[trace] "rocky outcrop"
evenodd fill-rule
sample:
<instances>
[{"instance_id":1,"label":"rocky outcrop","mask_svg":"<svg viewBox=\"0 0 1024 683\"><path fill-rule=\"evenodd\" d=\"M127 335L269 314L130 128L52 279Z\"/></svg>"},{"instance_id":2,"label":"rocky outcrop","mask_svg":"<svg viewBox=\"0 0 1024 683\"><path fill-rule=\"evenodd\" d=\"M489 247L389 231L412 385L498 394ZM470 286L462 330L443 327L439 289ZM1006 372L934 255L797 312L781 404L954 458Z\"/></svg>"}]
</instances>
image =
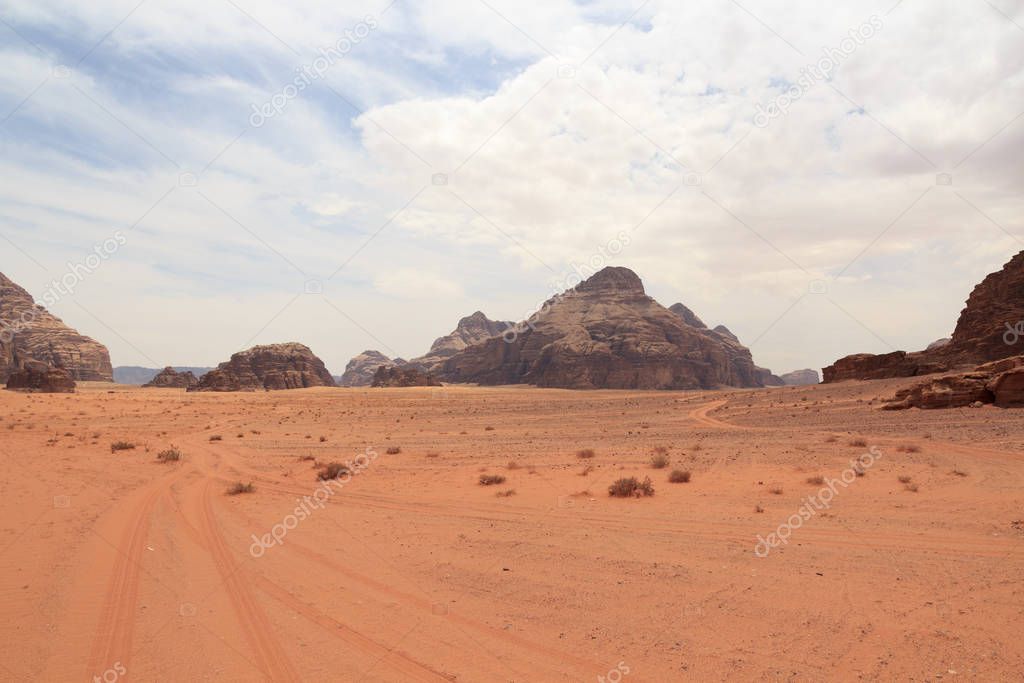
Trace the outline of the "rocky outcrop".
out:
<instances>
[{"instance_id":1,"label":"rocky outcrop","mask_svg":"<svg viewBox=\"0 0 1024 683\"><path fill-rule=\"evenodd\" d=\"M297 343L285 343L260 346L232 355L231 359L203 376L189 391L209 391L226 392L294 389L335 385L334 381L324 364L308 347Z\"/></svg>"},{"instance_id":2,"label":"rocky outcrop","mask_svg":"<svg viewBox=\"0 0 1024 683\"><path fill-rule=\"evenodd\" d=\"M142 386L149 388L190 388L196 385L199 381L191 371L179 372L172 367L168 366L154 377L151 381Z\"/></svg>"},{"instance_id":3,"label":"rocky outcrop","mask_svg":"<svg viewBox=\"0 0 1024 683\"><path fill-rule=\"evenodd\" d=\"M58 318L36 303L28 292L0 273L0 381L6 380L10 374L21 368L26 362L34 360L49 366L66 370L75 381L113 381L109 351L103 345L67 326Z\"/></svg>"},{"instance_id":4,"label":"rocky outcrop","mask_svg":"<svg viewBox=\"0 0 1024 683\"><path fill-rule=\"evenodd\" d=\"M152 381L164 369L158 368L149 368L138 366L114 366L113 375L114 382L120 384L142 386ZM198 379L214 368L197 366L173 366L174 370L179 373L190 372Z\"/></svg>"},{"instance_id":5,"label":"rocky outcrop","mask_svg":"<svg viewBox=\"0 0 1024 683\"><path fill-rule=\"evenodd\" d=\"M683 318L647 296L640 278L628 269L609 266L574 288L550 299L530 320L514 325L513 333L491 338L458 352L443 363L440 376L444 381L489 384L531 384L543 387L641 389L694 389L733 386L754 387L763 385L748 350L734 341L686 323Z\"/></svg>"},{"instance_id":6,"label":"rocky outcrop","mask_svg":"<svg viewBox=\"0 0 1024 683\"><path fill-rule=\"evenodd\" d=\"M409 363L432 372L437 369L449 358L471 346L501 335L515 325L507 321L495 321L488 318L484 313L478 311L461 319L453 332L435 340L427 354L417 358L412 359Z\"/></svg>"},{"instance_id":7,"label":"rocky outcrop","mask_svg":"<svg viewBox=\"0 0 1024 683\"><path fill-rule=\"evenodd\" d=\"M971 293L957 323L950 341L940 340L932 344L924 351L909 353L899 351L879 356L860 354L841 359L824 370L825 383L852 379L873 379L915 376L947 371L1013 356L1024 350L1024 250L1012 258L1000 271L988 275Z\"/></svg>"},{"instance_id":8,"label":"rocky outcrop","mask_svg":"<svg viewBox=\"0 0 1024 683\"><path fill-rule=\"evenodd\" d=\"M952 342L952 338L944 338L935 341L931 343L926 347L926 351L932 351L948 346Z\"/></svg>"},{"instance_id":9,"label":"rocky outcrop","mask_svg":"<svg viewBox=\"0 0 1024 683\"><path fill-rule=\"evenodd\" d=\"M70 372L62 368L58 368L36 361L28 361L19 369L8 375L6 389L11 390L44 393L74 393L76 389L76 384Z\"/></svg>"},{"instance_id":10,"label":"rocky outcrop","mask_svg":"<svg viewBox=\"0 0 1024 683\"><path fill-rule=\"evenodd\" d=\"M935 377L911 387L899 391L883 408L889 410L900 410L914 407L924 409L952 408L993 403L1001 407L1024 406L1024 356L1017 356L981 365L971 371Z\"/></svg>"},{"instance_id":11,"label":"rocky outcrop","mask_svg":"<svg viewBox=\"0 0 1024 683\"><path fill-rule=\"evenodd\" d=\"M781 375L784 384L788 386L800 386L815 385L820 383L820 377L817 371L812 369L803 369Z\"/></svg>"},{"instance_id":12,"label":"rocky outcrop","mask_svg":"<svg viewBox=\"0 0 1024 683\"><path fill-rule=\"evenodd\" d=\"M392 367L382 366L377 369L372 380L372 387L378 388L389 387L441 386L440 382L432 375L412 366L400 367Z\"/></svg>"},{"instance_id":13,"label":"rocky outcrop","mask_svg":"<svg viewBox=\"0 0 1024 683\"><path fill-rule=\"evenodd\" d=\"M707 325L690 309L682 303L676 303L669 307L669 310L678 315L684 322L692 327L703 329L707 329Z\"/></svg>"},{"instance_id":14,"label":"rocky outcrop","mask_svg":"<svg viewBox=\"0 0 1024 683\"><path fill-rule=\"evenodd\" d=\"M373 382L376 371L381 367L391 368L404 363L398 363L376 350L367 350L349 360L338 384L347 387L361 387L370 386Z\"/></svg>"},{"instance_id":15,"label":"rocky outcrop","mask_svg":"<svg viewBox=\"0 0 1024 683\"><path fill-rule=\"evenodd\" d=\"M767 387L776 386L785 386L785 383L783 379L773 374L771 370L766 368L756 367L756 370L763 386Z\"/></svg>"}]
</instances>

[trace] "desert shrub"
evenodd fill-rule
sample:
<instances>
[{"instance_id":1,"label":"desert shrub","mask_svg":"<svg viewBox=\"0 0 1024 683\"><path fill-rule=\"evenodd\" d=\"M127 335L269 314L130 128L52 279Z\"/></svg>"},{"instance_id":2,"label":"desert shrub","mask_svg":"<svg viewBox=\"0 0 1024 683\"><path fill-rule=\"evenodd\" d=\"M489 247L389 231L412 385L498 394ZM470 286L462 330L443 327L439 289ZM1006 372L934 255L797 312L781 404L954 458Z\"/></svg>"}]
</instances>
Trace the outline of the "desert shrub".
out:
<instances>
[{"instance_id":1,"label":"desert shrub","mask_svg":"<svg viewBox=\"0 0 1024 683\"><path fill-rule=\"evenodd\" d=\"M769 488L769 493L773 494L774 495L781 495L785 492L784 491L781 487L774 487L770 489Z\"/></svg>"},{"instance_id":2,"label":"desert shrub","mask_svg":"<svg viewBox=\"0 0 1024 683\"><path fill-rule=\"evenodd\" d=\"M910 444L912 445L902 445L897 448L897 451L903 453L917 453L921 451L921 449L919 446Z\"/></svg>"},{"instance_id":3,"label":"desert shrub","mask_svg":"<svg viewBox=\"0 0 1024 683\"><path fill-rule=\"evenodd\" d=\"M586 449L582 449L577 452L577 458L582 459L591 459L595 457L595 450L588 448Z\"/></svg>"},{"instance_id":4,"label":"desert shrub","mask_svg":"<svg viewBox=\"0 0 1024 683\"><path fill-rule=\"evenodd\" d=\"M961 470L957 467L955 466L951 473L952 474L956 476L963 477L967 477L968 473L965 471Z\"/></svg>"},{"instance_id":5,"label":"desert shrub","mask_svg":"<svg viewBox=\"0 0 1024 683\"><path fill-rule=\"evenodd\" d=\"M850 440L849 445L852 447L862 448L867 447L867 440L860 438Z\"/></svg>"},{"instance_id":6,"label":"desert shrub","mask_svg":"<svg viewBox=\"0 0 1024 683\"><path fill-rule=\"evenodd\" d=\"M343 464L335 462L320 467L317 477L318 480L323 481L328 481L337 479L342 476L350 473L349 468Z\"/></svg>"},{"instance_id":7,"label":"desert shrub","mask_svg":"<svg viewBox=\"0 0 1024 683\"><path fill-rule=\"evenodd\" d=\"M912 477L908 475L901 475L898 477L898 481L903 484L908 484L912 481Z\"/></svg>"},{"instance_id":8,"label":"desert shrub","mask_svg":"<svg viewBox=\"0 0 1024 683\"><path fill-rule=\"evenodd\" d=\"M326 442L327 441L327 437L322 435L319 437L319 441L322 443Z\"/></svg>"},{"instance_id":9,"label":"desert shrub","mask_svg":"<svg viewBox=\"0 0 1024 683\"><path fill-rule=\"evenodd\" d=\"M662 469L666 467L670 464L670 458L666 455L662 453L657 453L651 457L650 463L652 468L657 469Z\"/></svg>"},{"instance_id":10,"label":"desert shrub","mask_svg":"<svg viewBox=\"0 0 1024 683\"><path fill-rule=\"evenodd\" d=\"M245 484L241 482L237 482L227 491L228 495L236 495L248 493L252 493L255 488L252 482Z\"/></svg>"},{"instance_id":11,"label":"desert shrub","mask_svg":"<svg viewBox=\"0 0 1024 683\"><path fill-rule=\"evenodd\" d=\"M218 441L222 441L223 437L220 435L212 435L209 437L209 441L212 442Z\"/></svg>"},{"instance_id":12,"label":"desert shrub","mask_svg":"<svg viewBox=\"0 0 1024 683\"><path fill-rule=\"evenodd\" d=\"M440 457L440 454L436 452L430 452L426 454L427 459L428 458L436 458Z\"/></svg>"},{"instance_id":13,"label":"desert shrub","mask_svg":"<svg viewBox=\"0 0 1024 683\"><path fill-rule=\"evenodd\" d=\"M504 483L507 479L502 475L481 474L479 478L479 484L485 486L496 485Z\"/></svg>"},{"instance_id":14,"label":"desert shrub","mask_svg":"<svg viewBox=\"0 0 1024 683\"><path fill-rule=\"evenodd\" d=\"M755 513L764 513L765 511L764 507L759 504L755 506Z\"/></svg>"},{"instance_id":15,"label":"desert shrub","mask_svg":"<svg viewBox=\"0 0 1024 683\"><path fill-rule=\"evenodd\" d=\"M396 446L392 446L394 447L388 447L386 451L387 454L391 455L400 454L401 452L401 448Z\"/></svg>"},{"instance_id":16,"label":"desert shrub","mask_svg":"<svg viewBox=\"0 0 1024 683\"><path fill-rule=\"evenodd\" d=\"M691 471L677 470L672 471L669 476L669 483L689 483L691 479Z\"/></svg>"},{"instance_id":17,"label":"desert shrub","mask_svg":"<svg viewBox=\"0 0 1024 683\"><path fill-rule=\"evenodd\" d=\"M122 440L111 443L111 453L126 450L131 450L136 448L135 444L127 441Z\"/></svg>"},{"instance_id":18,"label":"desert shrub","mask_svg":"<svg viewBox=\"0 0 1024 683\"><path fill-rule=\"evenodd\" d=\"M485 431L494 431L495 428L492 426L486 426L485 429Z\"/></svg>"},{"instance_id":19,"label":"desert shrub","mask_svg":"<svg viewBox=\"0 0 1024 683\"><path fill-rule=\"evenodd\" d=\"M827 443L836 443L839 439L835 436L830 436L824 441Z\"/></svg>"},{"instance_id":20,"label":"desert shrub","mask_svg":"<svg viewBox=\"0 0 1024 683\"><path fill-rule=\"evenodd\" d=\"M510 470L517 470L521 467L518 462L514 461L510 461L507 465L507 469Z\"/></svg>"},{"instance_id":21,"label":"desert shrub","mask_svg":"<svg viewBox=\"0 0 1024 683\"><path fill-rule=\"evenodd\" d=\"M170 448L162 451L157 454L157 460L161 462L173 462L181 460L181 454L180 450L173 446Z\"/></svg>"},{"instance_id":22,"label":"desert shrub","mask_svg":"<svg viewBox=\"0 0 1024 683\"><path fill-rule=\"evenodd\" d=\"M629 497L654 496L654 487L649 477L645 478L642 483L634 477L621 478L609 486L609 495L615 497Z\"/></svg>"},{"instance_id":23,"label":"desert shrub","mask_svg":"<svg viewBox=\"0 0 1024 683\"><path fill-rule=\"evenodd\" d=\"M589 475L589 473L593 471L594 467L590 465L586 465L579 474L584 477Z\"/></svg>"},{"instance_id":24,"label":"desert shrub","mask_svg":"<svg viewBox=\"0 0 1024 683\"><path fill-rule=\"evenodd\" d=\"M909 483L904 485L904 489L909 492L917 493L920 489L916 483Z\"/></svg>"},{"instance_id":25,"label":"desert shrub","mask_svg":"<svg viewBox=\"0 0 1024 683\"><path fill-rule=\"evenodd\" d=\"M310 461L315 461L315 457L312 455L303 455L298 458L299 462Z\"/></svg>"},{"instance_id":26,"label":"desert shrub","mask_svg":"<svg viewBox=\"0 0 1024 683\"><path fill-rule=\"evenodd\" d=\"M497 492L496 495L498 497L510 497L516 495L516 491L513 489L508 489L508 490Z\"/></svg>"},{"instance_id":27,"label":"desert shrub","mask_svg":"<svg viewBox=\"0 0 1024 683\"><path fill-rule=\"evenodd\" d=\"M824 477L819 475L814 476L806 478L806 483L813 485L819 486L824 485L825 481Z\"/></svg>"}]
</instances>

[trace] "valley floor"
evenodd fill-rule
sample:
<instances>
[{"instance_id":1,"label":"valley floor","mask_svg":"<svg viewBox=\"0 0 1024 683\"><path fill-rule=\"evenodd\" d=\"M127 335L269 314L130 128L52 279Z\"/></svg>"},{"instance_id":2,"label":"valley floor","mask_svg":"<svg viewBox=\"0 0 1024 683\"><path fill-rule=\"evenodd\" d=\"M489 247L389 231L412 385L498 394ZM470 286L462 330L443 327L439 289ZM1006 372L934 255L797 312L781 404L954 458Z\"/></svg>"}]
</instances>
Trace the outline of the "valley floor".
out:
<instances>
[{"instance_id":1,"label":"valley floor","mask_svg":"<svg viewBox=\"0 0 1024 683\"><path fill-rule=\"evenodd\" d=\"M1016 680L1024 665L1024 410L878 411L901 381L723 392L578 392L525 388L323 389L255 394L204 394L85 384L76 395L26 395L0 391L0 600L0 680L272 681L385 681L966 680ZM368 453L365 470L319 494L315 463L346 462ZM629 476L652 478L654 497L610 499L608 485ZM876 457L860 476L838 484L851 461L873 449ZM157 453L174 445L184 454L179 462L158 463ZM773 532L789 534L785 546L758 545ZM652 469L651 455L662 447L672 464ZM668 483L673 468L692 472L690 483ZM226 495L236 481L255 485L252 493ZM480 474L503 475L501 485L480 486ZM136 448L111 452L116 441L132 442Z\"/></svg>"}]
</instances>

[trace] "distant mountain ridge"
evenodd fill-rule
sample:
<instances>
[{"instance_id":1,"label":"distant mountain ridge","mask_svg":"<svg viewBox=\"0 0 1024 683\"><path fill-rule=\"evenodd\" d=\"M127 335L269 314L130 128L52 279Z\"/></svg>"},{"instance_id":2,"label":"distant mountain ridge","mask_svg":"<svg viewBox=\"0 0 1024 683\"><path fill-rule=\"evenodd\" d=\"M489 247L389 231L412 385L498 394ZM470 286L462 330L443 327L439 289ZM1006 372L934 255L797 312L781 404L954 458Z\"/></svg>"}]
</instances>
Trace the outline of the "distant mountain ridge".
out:
<instances>
[{"instance_id":1,"label":"distant mountain ridge","mask_svg":"<svg viewBox=\"0 0 1024 683\"><path fill-rule=\"evenodd\" d=\"M152 381L165 368L149 368L138 366L119 366L113 368L113 381L120 384L141 386ZM210 371L213 367L177 366L170 366L179 373L191 372L198 378Z\"/></svg>"}]
</instances>

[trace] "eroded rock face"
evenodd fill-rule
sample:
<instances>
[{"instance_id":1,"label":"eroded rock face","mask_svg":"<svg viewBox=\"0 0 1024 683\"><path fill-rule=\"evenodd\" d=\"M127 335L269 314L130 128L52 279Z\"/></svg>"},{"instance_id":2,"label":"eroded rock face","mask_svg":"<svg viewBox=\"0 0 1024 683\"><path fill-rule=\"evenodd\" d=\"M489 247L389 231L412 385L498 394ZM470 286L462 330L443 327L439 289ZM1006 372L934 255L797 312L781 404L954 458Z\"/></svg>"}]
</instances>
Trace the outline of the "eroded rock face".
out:
<instances>
[{"instance_id":1,"label":"eroded rock face","mask_svg":"<svg viewBox=\"0 0 1024 683\"><path fill-rule=\"evenodd\" d=\"M769 387L772 386L785 386L785 383L783 379L773 374L771 370L766 368L757 367L756 369L763 386Z\"/></svg>"},{"instance_id":2,"label":"eroded rock face","mask_svg":"<svg viewBox=\"0 0 1024 683\"><path fill-rule=\"evenodd\" d=\"M909 353L901 351L880 356L860 354L843 358L824 370L825 382L833 382L848 379L873 379L915 376L947 371L1016 355L1024 351L1024 250L1015 256L998 272L990 274L972 291L960 316L950 341L940 340L932 344L924 351Z\"/></svg>"},{"instance_id":3,"label":"eroded rock face","mask_svg":"<svg viewBox=\"0 0 1024 683\"><path fill-rule=\"evenodd\" d=\"M232 355L231 359L203 376L189 391L217 391L221 392L295 389L324 386L335 386L334 380L321 360L306 346L295 342L260 346Z\"/></svg>"},{"instance_id":4,"label":"eroded rock face","mask_svg":"<svg viewBox=\"0 0 1024 683\"><path fill-rule=\"evenodd\" d=\"M70 372L66 369L53 367L41 362L29 361L20 368L11 373L7 379L6 389L27 392L50 393L74 393L76 389L76 384Z\"/></svg>"},{"instance_id":5,"label":"eroded rock face","mask_svg":"<svg viewBox=\"0 0 1024 683\"><path fill-rule=\"evenodd\" d=\"M109 352L103 345L69 327L41 306L37 306L29 293L0 273L0 381L6 380L9 375L31 359L56 368L64 368L76 381L113 381Z\"/></svg>"},{"instance_id":6,"label":"eroded rock face","mask_svg":"<svg viewBox=\"0 0 1024 683\"><path fill-rule=\"evenodd\" d=\"M352 358L348 363L338 385L348 387L360 387L371 386L377 369L381 367L394 367L402 363L398 363L376 350L367 350Z\"/></svg>"},{"instance_id":7,"label":"eroded rock face","mask_svg":"<svg viewBox=\"0 0 1024 683\"><path fill-rule=\"evenodd\" d=\"M154 377L150 382L143 385L144 387L155 388L190 388L198 384L198 380L191 371L179 372L168 366Z\"/></svg>"},{"instance_id":8,"label":"eroded rock face","mask_svg":"<svg viewBox=\"0 0 1024 683\"><path fill-rule=\"evenodd\" d=\"M443 365L444 361L467 348L491 338L499 336L515 324L507 321L495 321L488 318L484 313L479 311L461 319L453 332L435 340L427 354L409 361L413 365L420 367L429 371L434 371Z\"/></svg>"},{"instance_id":9,"label":"eroded rock face","mask_svg":"<svg viewBox=\"0 0 1024 683\"><path fill-rule=\"evenodd\" d=\"M575 288L550 299L534 317L513 327L514 333L493 337L456 353L442 365L441 379L452 382L473 382L483 384L532 384L543 387L641 389L694 389L724 386L761 387L760 377L747 349L717 333L689 325L678 315L648 297L638 276L627 268L607 267Z\"/></svg>"},{"instance_id":10,"label":"eroded rock face","mask_svg":"<svg viewBox=\"0 0 1024 683\"><path fill-rule=\"evenodd\" d=\"M983 364L971 371L936 377L897 392L895 396L884 408L888 410L900 410L913 407L927 409L964 407L976 404L995 404L1002 407L1024 406L1024 355Z\"/></svg>"},{"instance_id":11,"label":"eroded rock face","mask_svg":"<svg viewBox=\"0 0 1024 683\"><path fill-rule=\"evenodd\" d=\"M391 367L381 366L375 373L371 386L376 388L387 387L439 386L442 384L431 375L413 366L399 367Z\"/></svg>"},{"instance_id":12,"label":"eroded rock face","mask_svg":"<svg viewBox=\"0 0 1024 683\"><path fill-rule=\"evenodd\" d=\"M690 309L682 303L676 303L669 307L669 310L681 317L685 323L693 327L704 329L707 329L707 325Z\"/></svg>"},{"instance_id":13,"label":"eroded rock face","mask_svg":"<svg viewBox=\"0 0 1024 683\"><path fill-rule=\"evenodd\" d=\"M803 369L781 375L781 378L787 386L798 386L815 385L820 383L820 377L817 371L812 369Z\"/></svg>"}]
</instances>

